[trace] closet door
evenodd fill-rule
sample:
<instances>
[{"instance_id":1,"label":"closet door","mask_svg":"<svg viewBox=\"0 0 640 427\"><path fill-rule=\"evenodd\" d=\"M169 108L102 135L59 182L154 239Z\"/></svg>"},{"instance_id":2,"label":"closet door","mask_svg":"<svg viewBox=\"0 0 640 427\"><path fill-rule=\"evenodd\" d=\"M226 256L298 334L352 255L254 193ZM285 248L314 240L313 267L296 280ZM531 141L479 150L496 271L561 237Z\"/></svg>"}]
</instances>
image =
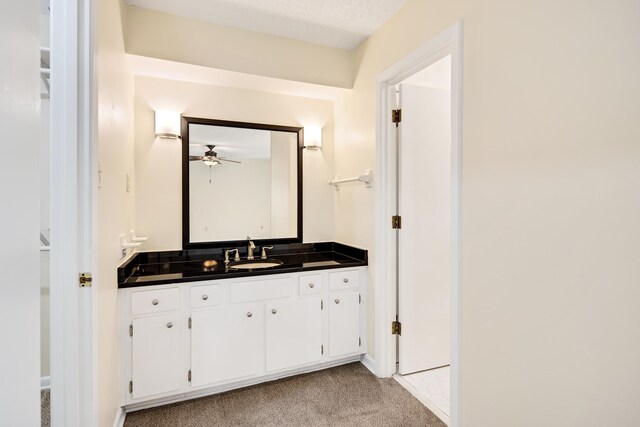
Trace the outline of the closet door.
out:
<instances>
[{"instance_id":1,"label":"closet door","mask_svg":"<svg viewBox=\"0 0 640 427\"><path fill-rule=\"evenodd\" d=\"M398 232L398 316L403 329L399 338L399 373L406 374L450 364L450 303L451 233L451 125L450 92L402 83L400 87L400 100L402 111L402 119L399 125L399 174L398 211L402 218L402 227Z\"/></svg>"}]
</instances>

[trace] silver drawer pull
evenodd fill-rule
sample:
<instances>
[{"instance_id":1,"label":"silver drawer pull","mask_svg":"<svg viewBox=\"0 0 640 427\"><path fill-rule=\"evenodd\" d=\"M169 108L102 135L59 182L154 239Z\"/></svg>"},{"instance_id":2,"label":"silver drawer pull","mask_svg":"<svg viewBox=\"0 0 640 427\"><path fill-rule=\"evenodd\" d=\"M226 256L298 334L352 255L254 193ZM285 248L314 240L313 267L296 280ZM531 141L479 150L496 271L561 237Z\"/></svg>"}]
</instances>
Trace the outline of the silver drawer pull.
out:
<instances>
[{"instance_id":1,"label":"silver drawer pull","mask_svg":"<svg viewBox=\"0 0 640 427\"><path fill-rule=\"evenodd\" d=\"M173 327L173 323L172 322L168 322L166 326L168 327L166 328L171 328Z\"/></svg>"},{"instance_id":2,"label":"silver drawer pull","mask_svg":"<svg viewBox=\"0 0 640 427\"><path fill-rule=\"evenodd\" d=\"M154 299L153 301L152 299L152 305L156 306L156 304L157 306L159 302L158 299Z\"/></svg>"},{"instance_id":3,"label":"silver drawer pull","mask_svg":"<svg viewBox=\"0 0 640 427\"><path fill-rule=\"evenodd\" d=\"M340 300L339 299L335 299L335 303L338 304L340 303Z\"/></svg>"},{"instance_id":4,"label":"silver drawer pull","mask_svg":"<svg viewBox=\"0 0 640 427\"><path fill-rule=\"evenodd\" d=\"M277 310L276 309L272 309L272 314L276 314L277 312Z\"/></svg>"},{"instance_id":5,"label":"silver drawer pull","mask_svg":"<svg viewBox=\"0 0 640 427\"><path fill-rule=\"evenodd\" d=\"M208 301L208 295L204 294L203 296L202 294L202 299L206 301L207 299Z\"/></svg>"},{"instance_id":6,"label":"silver drawer pull","mask_svg":"<svg viewBox=\"0 0 640 427\"><path fill-rule=\"evenodd\" d=\"M252 317L252 312L248 312L247 315L247 317L250 317L248 318Z\"/></svg>"},{"instance_id":7,"label":"silver drawer pull","mask_svg":"<svg viewBox=\"0 0 640 427\"><path fill-rule=\"evenodd\" d=\"M312 288L314 288L315 284L314 286L314 283L309 283L309 287Z\"/></svg>"},{"instance_id":8,"label":"silver drawer pull","mask_svg":"<svg viewBox=\"0 0 640 427\"><path fill-rule=\"evenodd\" d=\"M343 281L344 283L348 283L349 281L349 279L348 278L344 278Z\"/></svg>"}]
</instances>

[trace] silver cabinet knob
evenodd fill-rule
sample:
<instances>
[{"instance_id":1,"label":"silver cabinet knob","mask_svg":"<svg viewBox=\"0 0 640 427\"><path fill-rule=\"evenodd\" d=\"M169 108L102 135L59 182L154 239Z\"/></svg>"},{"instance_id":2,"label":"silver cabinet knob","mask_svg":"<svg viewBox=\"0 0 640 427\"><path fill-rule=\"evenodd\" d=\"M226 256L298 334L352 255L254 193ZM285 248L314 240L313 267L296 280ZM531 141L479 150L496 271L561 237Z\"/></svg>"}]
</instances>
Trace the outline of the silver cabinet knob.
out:
<instances>
[{"instance_id":1,"label":"silver cabinet knob","mask_svg":"<svg viewBox=\"0 0 640 427\"><path fill-rule=\"evenodd\" d=\"M168 327L166 328L171 328L173 327L173 323L172 322L168 322L166 326Z\"/></svg>"},{"instance_id":2,"label":"silver cabinet knob","mask_svg":"<svg viewBox=\"0 0 640 427\"><path fill-rule=\"evenodd\" d=\"M152 299L152 305L158 305L159 302L158 299L154 299L153 301Z\"/></svg>"},{"instance_id":3,"label":"silver cabinet knob","mask_svg":"<svg viewBox=\"0 0 640 427\"><path fill-rule=\"evenodd\" d=\"M206 301L207 299L208 301L208 295L204 294L203 296L202 294L202 299Z\"/></svg>"},{"instance_id":4,"label":"silver cabinet knob","mask_svg":"<svg viewBox=\"0 0 640 427\"><path fill-rule=\"evenodd\" d=\"M338 304L340 303L340 300L339 299L335 299L335 303Z\"/></svg>"},{"instance_id":5,"label":"silver cabinet knob","mask_svg":"<svg viewBox=\"0 0 640 427\"><path fill-rule=\"evenodd\" d=\"M309 287L312 288L314 288L315 284L314 286L314 283L309 283Z\"/></svg>"},{"instance_id":6,"label":"silver cabinet knob","mask_svg":"<svg viewBox=\"0 0 640 427\"><path fill-rule=\"evenodd\" d=\"M343 281L344 283L348 283L349 281L349 279L348 278L344 278Z\"/></svg>"},{"instance_id":7,"label":"silver cabinet knob","mask_svg":"<svg viewBox=\"0 0 640 427\"><path fill-rule=\"evenodd\" d=\"M248 312L247 315L247 317L250 317L248 318L252 317L252 312Z\"/></svg>"},{"instance_id":8,"label":"silver cabinet knob","mask_svg":"<svg viewBox=\"0 0 640 427\"><path fill-rule=\"evenodd\" d=\"M272 309L272 314L276 314L277 312L277 310L276 309Z\"/></svg>"}]
</instances>

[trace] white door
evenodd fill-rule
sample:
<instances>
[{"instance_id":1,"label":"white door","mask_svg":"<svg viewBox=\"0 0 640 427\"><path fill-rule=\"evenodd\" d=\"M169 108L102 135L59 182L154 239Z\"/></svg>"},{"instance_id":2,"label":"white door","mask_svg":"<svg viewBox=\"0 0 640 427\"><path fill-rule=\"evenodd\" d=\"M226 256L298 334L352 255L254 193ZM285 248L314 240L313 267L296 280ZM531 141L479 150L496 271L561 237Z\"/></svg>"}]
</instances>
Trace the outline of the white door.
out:
<instances>
[{"instance_id":1,"label":"white door","mask_svg":"<svg viewBox=\"0 0 640 427\"><path fill-rule=\"evenodd\" d=\"M266 366L268 372L306 364L318 361L322 358L322 321L321 296L285 301L271 301L266 304Z\"/></svg>"},{"instance_id":2,"label":"white door","mask_svg":"<svg viewBox=\"0 0 640 427\"><path fill-rule=\"evenodd\" d=\"M178 392L180 388L181 378L186 378L187 373L183 371L180 361L180 339L179 312L142 318L133 320L132 355L132 398L136 399L171 392Z\"/></svg>"},{"instance_id":3,"label":"white door","mask_svg":"<svg viewBox=\"0 0 640 427\"><path fill-rule=\"evenodd\" d=\"M450 300L451 228L451 123L450 92L402 83L400 87L400 100L402 111L398 140L399 172L398 211L402 218L401 229L398 233L398 317L402 327L399 343L399 374L405 374L450 364Z\"/></svg>"},{"instance_id":4,"label":"white door","mask_svg":"<svg viewBox=\"0 0 640 427\"><path fill-rule=\"evenodd\" d=\"M192 313L191 342L191 369L192 373L191 386L196 387L237 378L258 374L263 356L261 338L264 325L262 304L248 304L247 305L222 307Z\"/></svg>"},{"instance_id":5,"label":"white door","mask_svg":"<svg viewBox=\"0 0 640 427\"><path fill-rule=\"evenodd\" d=\"M329 355L332 357L357 353L360 349L359 298L359 291L352 291L350 292L334 293L330 294L329 304Z\"/></svg>"}]
</instances>

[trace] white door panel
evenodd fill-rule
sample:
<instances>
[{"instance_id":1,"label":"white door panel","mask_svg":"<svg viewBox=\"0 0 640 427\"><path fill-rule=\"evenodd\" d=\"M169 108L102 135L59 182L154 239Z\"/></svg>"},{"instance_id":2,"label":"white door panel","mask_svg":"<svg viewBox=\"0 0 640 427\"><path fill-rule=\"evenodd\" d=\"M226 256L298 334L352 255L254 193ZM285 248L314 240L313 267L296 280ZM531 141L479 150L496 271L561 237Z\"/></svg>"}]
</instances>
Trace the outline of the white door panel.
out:
<instances>
[{"instance_id":1,"label":"white door panel","mask_svg":"<svg viewBox=\"0 0 640 427\"><path fill-rule=\"evenodd\" d=\"M285 301L271 301L266 304L266 364L267 372L307 364L321 360L322 328L321 296Z\"/></svg>"},{"instance_id":2,"label":"white door panel","mask_svg":"<svg viewBox=\"0 0 640 427\"><path fill-rule=\"evenodd\" d=\"M132 355L132 377L133 385L132 398L136 399L171 392L177 392L180 388L180 374L186 375L186 372L181 372L180 353L180 336L179 313L174 313L143 318L133 320Z\"/></svg>"},{"instance_id":3,"label":"white door panel","mask_svg":"<svg viewBox=\"0 0 640 427\"><path fill-rule=\"evenodd\" d=\"M260 338L263 330L262 304L246 304L238 306L235 305L194 312L192 313L191 344L191 366L192 374L191 387L198 387L204 385L258 374L260 368L259 364L263 357L261 348L262 342Z\"/></svg>"},{"instance_id":4,"label":"white door panel","mask_svg":"<svg viewBox=\"0 0 640 427\"><path fill-rule=\"evenodd\" d=\"M329 304L329 355L332 357L357 353L360 349L360 338L359 333L360 327L359 320L360 316L359 307L359 292L354 291L330 294Z\"/></svg>"},{"instance_id":5,"label":"white door panel","mask_svg":"<svg viewBox=\"0 0 640 427\"><path fill-rule=\"evenodd\" d=\"M450 364L450 296L451 236L451 143L450 92L412 85L402 84L400 88L402 115L399 136L399 213L402 217L402 228L398 234L398 282L398 315L403 328L399 340L399 373L405 374Z\"/></svg>"}]
</instances>

